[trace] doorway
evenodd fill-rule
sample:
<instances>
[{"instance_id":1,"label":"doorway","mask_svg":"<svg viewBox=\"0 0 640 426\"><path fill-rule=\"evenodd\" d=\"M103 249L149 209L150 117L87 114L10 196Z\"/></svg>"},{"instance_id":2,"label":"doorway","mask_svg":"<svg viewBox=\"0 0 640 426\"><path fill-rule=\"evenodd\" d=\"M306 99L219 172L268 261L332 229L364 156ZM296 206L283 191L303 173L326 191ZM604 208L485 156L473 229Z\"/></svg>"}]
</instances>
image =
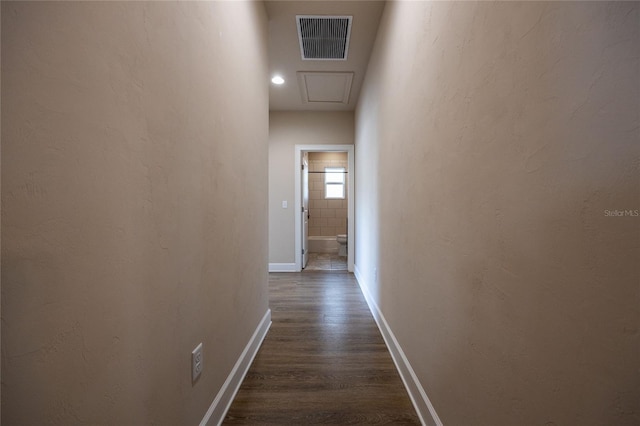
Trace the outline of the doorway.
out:
<instances>
[{"instance_id":1,"label":"doorway","mask_svg":"<svg viewBox=\"0 0 640 426\"><path fill-rule=\"evenodd\" d=\"M295 178L295 204L298 209L295 222L295 263L296 271L301 271L309 264L309 260L320 257L311 255L314 251L313 245L333 244L340 247L336 241L337 235L344 235L342 231L346 233L346 248L342 248L346 253L346 270L353 273L354 265L354 188L354 145L295 145L295 159L297 171ZM309 153L325 154L330 157L330 153L346 153L346 163L319 161L315 165L309 157ZM344 261L344 257L338 258L337 252L332 267L330 256L320 256L321 260L332 269L345 269L340 266L340 260ZM319 226L325 226L324 232L318 232ZM326 206L327 210L321 211L318 207ZM335 235L317 235L320 233L332 233ZM344 204L346 204L346 219L344 215ZM322 201L318 200L320 193L322 194ZM310 237L313 241L310 248ZM309 190L310 183L313 189Z\"/></svg>"}]
</instances>

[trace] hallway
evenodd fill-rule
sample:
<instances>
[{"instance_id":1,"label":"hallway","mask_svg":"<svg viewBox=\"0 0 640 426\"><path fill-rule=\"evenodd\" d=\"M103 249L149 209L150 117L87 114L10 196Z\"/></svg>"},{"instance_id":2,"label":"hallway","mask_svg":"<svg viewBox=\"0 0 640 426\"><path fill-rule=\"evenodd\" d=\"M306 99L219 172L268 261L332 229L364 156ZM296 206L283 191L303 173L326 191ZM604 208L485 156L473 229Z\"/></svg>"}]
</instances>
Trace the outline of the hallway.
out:
<instances>
[{"instance_id":1,"label":"hallway","mask_svg":"<svg viewBox=\"0 0 640 426\"><path fill-rule=\"evenodd\" d=\"M0 165L1 425L179 425L260 424L425 424L441 426L640 425L640 168L640 2L571 2L299 1L30 2L7 0L0 5L2 81ZM320 258L300 274L303 254L320 251L304 245L304 170L318 172L309 191L308 235L325 243L347 233L347 260ZM347 165L329 163L301 168L304 153L347 153Z\"/></svg>"},{"instance_id":2,"label":"hallway","mask_svg":"<svg viewBox=\"0 0 640 426\"><path fill-rule=\"evenodd\" d=\"M269 283L272 325L227 415L224 424L389 424L420 424L405 389L353 275L317 272L312 274L296 273L270 274Z\"/></svg>"}]
</instances>

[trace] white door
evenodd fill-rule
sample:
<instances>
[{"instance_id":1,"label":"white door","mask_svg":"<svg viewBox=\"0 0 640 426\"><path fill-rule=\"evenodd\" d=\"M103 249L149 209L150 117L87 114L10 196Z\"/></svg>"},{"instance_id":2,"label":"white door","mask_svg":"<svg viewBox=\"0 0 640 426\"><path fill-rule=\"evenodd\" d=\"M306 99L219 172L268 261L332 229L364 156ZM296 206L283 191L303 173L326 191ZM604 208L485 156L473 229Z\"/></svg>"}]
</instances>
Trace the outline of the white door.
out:
<instances>
[{"instance_id":1,"label":"white door","mask_svg":"<svg viewBox=\"0 0 640 426\"><path fill-rule=\"evenodd\" d=\"M309 196L308 153L303 151L302 156L302 207L301 209L302 219L301 223L303 224L302 228L302 269L306 268L308 261L308 238L309 216Z\"/></svg>"}]
</instances>

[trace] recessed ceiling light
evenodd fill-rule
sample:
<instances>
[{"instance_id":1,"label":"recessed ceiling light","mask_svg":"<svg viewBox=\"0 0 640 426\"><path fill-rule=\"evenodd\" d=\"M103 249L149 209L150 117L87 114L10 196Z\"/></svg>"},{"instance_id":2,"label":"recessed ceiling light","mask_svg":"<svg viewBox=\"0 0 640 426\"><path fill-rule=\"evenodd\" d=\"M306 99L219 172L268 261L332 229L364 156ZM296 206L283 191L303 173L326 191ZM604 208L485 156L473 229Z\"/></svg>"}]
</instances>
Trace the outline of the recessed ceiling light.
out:
<instances>
[{"instance_id":1,"label":"recessed ceiling light","mask_svg":"<svg viewBox=\"0 0 640 426\"><path fill-rule=\"evenodd\" d=\"M272 83L279 85L283 84L286 81L280 76L275 76L271 79Z\"/></svg>"}]
</instances>

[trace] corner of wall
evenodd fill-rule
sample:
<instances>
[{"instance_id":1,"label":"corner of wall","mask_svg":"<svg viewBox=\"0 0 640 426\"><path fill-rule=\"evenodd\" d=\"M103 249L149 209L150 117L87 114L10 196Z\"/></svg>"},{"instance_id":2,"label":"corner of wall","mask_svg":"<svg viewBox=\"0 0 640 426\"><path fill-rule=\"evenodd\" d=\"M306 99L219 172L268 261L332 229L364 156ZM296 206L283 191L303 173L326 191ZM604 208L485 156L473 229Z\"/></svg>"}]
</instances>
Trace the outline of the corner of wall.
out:
<instances>
[{"instance_id":1,"label":"corner of wall","mask_svg":"<svg viewBox=\"0 0 640 426\"><path fill-rule=\"evenodd\" d=\"M433 406L405 354L371 293L370 289L356 265L355 268L355 277L364 296L370 311L382 335L386 345L392 357L393 361L406 389L414 407L422 423L429 426L443 426Z\"/></svg>"},{"instance_id":2,"label":"corner of wall","mask_svg":"<svg viewBox=\"0 0 640 426\"><path fill-rule=\"evenodd\" d=\"M218 426L222 423L248 371L266 336L271 325L271 311L269 308L255 330L218 393L211 404L207 412L200 423L200 426L214 425Z\"/></svg>"}]
</instances>

